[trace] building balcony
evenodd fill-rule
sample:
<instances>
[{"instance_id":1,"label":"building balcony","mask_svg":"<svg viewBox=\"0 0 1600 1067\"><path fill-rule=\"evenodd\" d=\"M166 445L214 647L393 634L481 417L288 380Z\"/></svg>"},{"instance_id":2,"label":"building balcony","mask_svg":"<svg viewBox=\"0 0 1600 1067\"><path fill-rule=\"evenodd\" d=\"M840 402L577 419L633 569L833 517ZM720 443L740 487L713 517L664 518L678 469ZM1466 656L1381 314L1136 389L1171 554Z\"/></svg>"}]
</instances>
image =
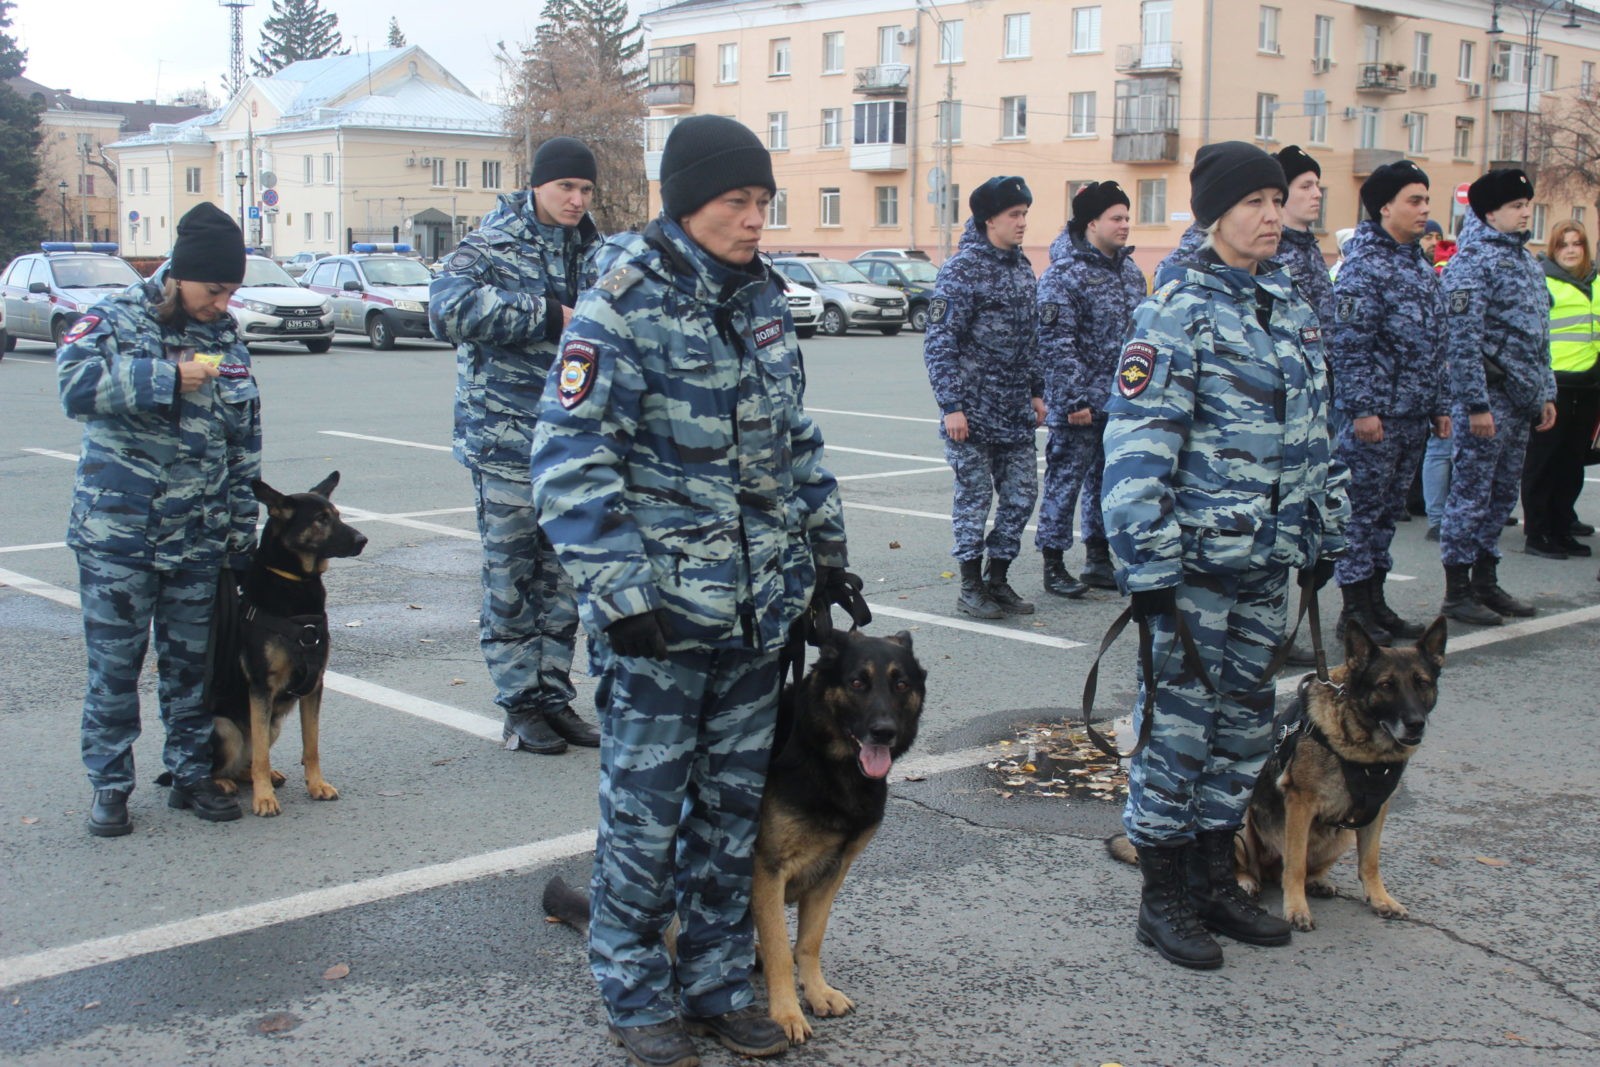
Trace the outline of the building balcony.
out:
<instances>
[{"instance_id":1,"label":"building balcony","mask_svg":"<svg viewBox=\"0 0 1600 1067\"><path fill-rule=\"evenodd\" d=\"M644 103L648 107L673 108L677 107L692 108L695 100L695 87L692 83L647 84L644 95Z\"/></svg>"},{"instance_id":2,"label":"building balcony","mask_svg":"<svg viewBox=\"0 0 1600 1067\"><path fill-rule=\"evenodd\" d=\"M1352 166L1352 174L1359 177L1369 175L1377 168L1388 163L1397 162L1404 158L1404 153L1398 150L1373 148L1355 148Z\"/></svg>"},{"instance_id":3,"label":"building balcony","mask_svg":"<svg viewBox=\"0 0 1600 1067\"><path fill-rule=\"evenodd\" d=\"M1490 110L1494 112L1526 112L1535 113L1541 111L1542 93L1540 87L1536 84L1530 88L1527 84L1517 81L1492 81L1491 85L1490 100Z\"/></svg>"},{"instance_id":4,"label":"building balcony","mask_svg":"<svg viewBox=\"0 0 1600 1067\"><path fill-rule=\"evenodd\" d=\"M1167 74L1182 70L1180 43L1173 41L1118 45L1117 50L1115 68L1118 72L1144 74Z\"/></svg>"},{"instance_id":5,"label":"building balcony","mask_svg":"<svg viewBox=\"0 0 1600 1067\"><path fill-rule=\"evenodd\" d=\"M858 68L855 72L855 92L871 96L904 96L907 92L909 80L910 66L906 64L892 63Z\"/></svg>"},{"instance_id":6,"label":"building balcony","mask_svg":"<svg viewBox=\"0 0 1600 1067\"><path fill-rule=\"evenodd\" d=\"M1405 70L1405 65L1390 63L1364 63L1358 69L1357 92L1390 94L1407 92L1408 86L1401 76Z\"/></svg>"},{"instance_id":7,"label":"building balcony","mask_svg":"<svg viewBox=\"0 0 1600 1067\"><path fill-rule=\"evenodd\" d=\"M1174 129L1152 131L1122 131L1113 133L1113 161L1128 163L1172 163L1178 161L1178 131Z\"/></svg>"},{"instance_id":8,"label":"building balcony","mask_svg":"<svg viewBox=\"0 0 1600 1067\"><path fill-rule=\"evenodd\" d=\"M692 107L694 102L695 63L694 44L652 49L647 54L645 105L652 107Z\"/></svg>"},{"instance_id":9,"label":"building balcony","mask_svg":"<svg viewBox=\"0 0 1600 1067\"><path fill-rule=\"evenodd\" d=\"M908 168L908 158L907 147L903 144L881 143L877 144L860 144L852 145L850 151L850 167L853 171L876 172L903 171Z\"/></svg>"}]
</instances>

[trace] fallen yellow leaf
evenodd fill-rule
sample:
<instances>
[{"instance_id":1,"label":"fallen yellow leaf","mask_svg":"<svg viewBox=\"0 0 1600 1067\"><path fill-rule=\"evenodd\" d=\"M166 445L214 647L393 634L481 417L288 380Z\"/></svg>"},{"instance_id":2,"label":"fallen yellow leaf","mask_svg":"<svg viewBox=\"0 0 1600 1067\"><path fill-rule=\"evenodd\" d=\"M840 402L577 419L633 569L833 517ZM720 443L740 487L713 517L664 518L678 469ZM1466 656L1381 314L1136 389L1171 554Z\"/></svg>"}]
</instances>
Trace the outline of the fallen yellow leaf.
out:
<instances>
[{"instance_id":1,"label":"fallen yellow leaf","mask_svg":"<svg viewBox=\"0 0 1600 1067\"><path fill-rule=\"evenodd\" d=\"M350 967L346 964L340 963L332 966L325 971L322 976L324 980L331 981L338 980L348 976L350 972Z\"/></svg>"},{"instance_id":2,"label":"fallen yellow leaf","mask_svg":"<svg viewBox=\"0 0 1600 1067\"><path fill-rule=\"evenodd\" d=\"M1507 861L1495 858L1483 856L1475 856L1476 862L1492 867L1503 867L1507 865Z\"/></svg>"}]
</instances>

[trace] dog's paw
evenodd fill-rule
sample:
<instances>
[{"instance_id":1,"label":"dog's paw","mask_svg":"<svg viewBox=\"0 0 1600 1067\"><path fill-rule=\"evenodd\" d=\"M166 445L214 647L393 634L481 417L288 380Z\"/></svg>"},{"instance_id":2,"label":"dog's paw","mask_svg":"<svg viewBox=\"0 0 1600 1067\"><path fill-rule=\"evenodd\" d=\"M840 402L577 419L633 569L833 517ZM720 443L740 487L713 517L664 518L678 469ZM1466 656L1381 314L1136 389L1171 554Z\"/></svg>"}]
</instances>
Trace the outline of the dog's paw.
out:
<instances>
[{"instance_id":1,"label":"dog's paw","mask_svg":"<svg viewBox=\"0 0 1600 1067\"><path fill-rule=\"evenodd\" d=\"M270 790L265 792L257 790L253 799L252 808L254 814L263 817L277 816L281 809L276 797Z\"/></svg>"},{"instance_id":2,"label":"dog's paw","mask_svg":"<svg viewBox=\"0 0 1600 1067\"><path fill-rule=\"evenodd\" d=\"M218 791L225 795L231 796L237 794L238 790L238 784L231 779L221 778L213 778L212 780Z\"/></svg>"},{"instance_id":3,"label":"dog's paw","mask_svg":"<svg viewBox=\"0 0 1600 1067\"><path fill-rule=\"evenodd\" d=\"M1259 898L1261 891L1261 884L1254 878L1248 875L1237 875L1236 880L1241 889L1252 898Z\"/></svg>"},{"instance_id":4,"label":"dog's paw","mask_svg":"<svg viewBox=\"0 0 1600 1067\"><path fill-rule=\"evenodd\" d=\"M1336 887L1329 882L1317 880L1308 880L1306 884L1306 892L1309 896L1317 898L1331 898L1337 895Z\"/></svg>"},{"instance_id":5,"label":"dog's paw","mask_svg":"<svg viewBox=\"0 0 1600 1067\"><path fill-rule=\"evenodd\" d=\"M817 988L807 985L804 990L807 1002L813 1013L820 1018L842 1016L851 1012L854 1007L853 1002L841 992L822 982Z\"/></svg>"},{"instance_id":6,"label":"dog's paw","mask_svg":"<svg viewBox=\"0 0 1600 1067\"><path fill-rule=\"evenodd\" d=\"M340 798L337 789L325 781L307 784L308 792L312 799L320 801L332 801Z\"/></svg>"},{"instance_id":7,"label":"dog's paw","mask_svg":"<svg viewBox=\"0 0 1600 1067\"><path fill-rule=\"evenodd\" d=\"M769 1016L783 1028L791 1044L802 1044L812 1035L812 1028L806 1020L797 1000L785 1005L771 1005L769 1011Z\"/></svg>"},{"instance_id":8,"label":"dog's paw","mask_svg":"<svg viewBox=\"0 0 1600 1067\"><path fill-rule=\"evenodd\" d=\"M270 776L273 786L276 788L282 787L287 781L287 777L281 772L273 768L270 772Z\"/></svg>"},{"instance_id":9,"label":"dog's paw","mask_svg":"<svg viewBox=\"0 0 1600 1067\"><path fill-rule=\"evenodd\" d=\"M1314 930L1316 925L1308 908L1302 907L1290 907L1285 909L1284 918L1291 923L1294 929L1303 932Z\"/></svg>"},{"instance_id":10,"label":"dog's paw","mask_svg":"<svg viewBox=\"0 0 1600 1067\"><path fill-rule=\"evenodd\" d=\"M1386 894L1377 898L1368 897L1368 902L1376 914L1387 919L1404 919L1408 918L1409 913L1406 907L1392 897Z\"/></svg>"}]
</instances>

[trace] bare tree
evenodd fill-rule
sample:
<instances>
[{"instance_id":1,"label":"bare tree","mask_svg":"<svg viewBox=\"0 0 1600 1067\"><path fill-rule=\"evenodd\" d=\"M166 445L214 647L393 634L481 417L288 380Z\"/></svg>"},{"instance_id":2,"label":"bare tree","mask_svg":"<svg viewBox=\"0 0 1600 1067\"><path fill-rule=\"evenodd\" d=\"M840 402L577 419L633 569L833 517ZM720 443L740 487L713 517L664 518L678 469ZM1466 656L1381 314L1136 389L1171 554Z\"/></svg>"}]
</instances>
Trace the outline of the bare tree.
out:
<instances>
[{"instance_id":1,"label":"bare tree","mask_svg":"<svg viewBox=\"0 0 1600 1067\"><path fill-rule=\"evenodd\" d=\"M1541 200L1549 201L1554 193L1563 195L1578 203L1593 203L1600 211L1600 101L1594 94L1577 91L1546 102L1541 114L1535 118L1529 134L1532 143L1530 164L1536 166L1536 187Z\"/></svg>"}]
</instances>

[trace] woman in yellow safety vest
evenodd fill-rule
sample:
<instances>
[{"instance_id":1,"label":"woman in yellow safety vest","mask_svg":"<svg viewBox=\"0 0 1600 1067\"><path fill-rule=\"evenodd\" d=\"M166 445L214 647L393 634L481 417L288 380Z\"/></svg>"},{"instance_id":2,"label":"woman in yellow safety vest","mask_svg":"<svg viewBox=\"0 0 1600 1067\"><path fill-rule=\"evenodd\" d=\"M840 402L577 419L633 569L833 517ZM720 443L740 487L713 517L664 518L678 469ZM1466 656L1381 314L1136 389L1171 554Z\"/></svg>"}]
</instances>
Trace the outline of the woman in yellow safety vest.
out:
<instances>
[{"instance_id":1,"label":"woman in yellow safety vest","mask_svg":"<svg viewBox=\"0 0 1600 1067\"><path fill-rule=\"evenodd\" d=\"M1600 290L1588 236L1581 222L1564 220L1552 229L1548 245L1549 255L1540 257L1552 301L1550 343L1552 367L1557 381L1557 421L1549 432L1530 435L1522 483L1522 498L1527 552L1535 555L1559 559L1590 556L1591 548L1577 538L1594 534L1594 527L1579 521L1574 507L1584 483L1584 465L1600 419Z\"/></svg>"}]
</instances>

